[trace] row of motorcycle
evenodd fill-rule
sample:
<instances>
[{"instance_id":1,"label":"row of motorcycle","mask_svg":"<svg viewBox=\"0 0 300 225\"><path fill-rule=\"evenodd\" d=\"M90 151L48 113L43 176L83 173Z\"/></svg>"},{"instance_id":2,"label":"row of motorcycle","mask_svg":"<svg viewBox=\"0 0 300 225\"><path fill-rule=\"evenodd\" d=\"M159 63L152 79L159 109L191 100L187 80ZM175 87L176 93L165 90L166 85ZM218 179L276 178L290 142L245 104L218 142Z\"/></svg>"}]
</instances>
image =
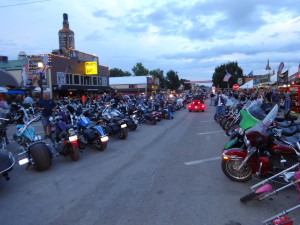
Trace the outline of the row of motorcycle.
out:
<instances>
[{"instance_id":1,"label":"row of motorcycle","mask_svg":"<svg viewBox=\"0 0 300 225\"><path fill-rule=\"evenodd\" d=\"M111 136L115 136L123 140L127 138L128 134L128 130L135 131L140 123L154 125L163 119L173 119L173 113L179 109L183 108L183 104L178 104L178 102L171 102L167 105L163 105L161 101L154 100L145 102L141 101L121 101L117 103L113 100L106 102L99 102L95 101L88 103L84 106L78 102L72 102L68 100L57 103L55 114L48 119L51 125L50 143L45 142L40 135L36 135L34 126L31 125L39 119L34 117L29 121L18 121L24 124L17 124L17 132L13 134L13 138L21 147L18 156L18 161L20 165L32 166L38 171L44 171L51 167L53 156L69 156L74 161L78 161L80 157L80 153L89 145L99 151L104 151ZM12 154L6 149L9 142L7 135L7 126L11 121L8 115L12 114L8 111L2 111L0 117L0 176L9 179L8 173L12 170L15 163L15 159Z\"/></svg>"},{"instance_id":2,"label":"row of motorcycle","mask_svg":"<svg viewBox=\"0 0 300 225\"><path fill-rule=\"evenodd\" d=\"M253 200L261 201L288 188L293 187L298 193L298 197L300 201L300 122L297 121L297 114L291 111L284 112L283 116L278 115L279 110L278 105L272 106L272 104L264 102L261 98L257 100L244 102L236 101L229 106L226 106L226 112L218 122L231 139L224 145L222 152L222 163L221 165L223 173L231 180L237 182L245 182L255 177L262 181L250 187L250 192L239 199L244 203ZM293 219L288 216L288 213L300 208L300 204L295 206L267 219L262 222L264 224L293 224ZM279 184L280 188L275 188L275 184Z\"/></svg>"}]
</instances>

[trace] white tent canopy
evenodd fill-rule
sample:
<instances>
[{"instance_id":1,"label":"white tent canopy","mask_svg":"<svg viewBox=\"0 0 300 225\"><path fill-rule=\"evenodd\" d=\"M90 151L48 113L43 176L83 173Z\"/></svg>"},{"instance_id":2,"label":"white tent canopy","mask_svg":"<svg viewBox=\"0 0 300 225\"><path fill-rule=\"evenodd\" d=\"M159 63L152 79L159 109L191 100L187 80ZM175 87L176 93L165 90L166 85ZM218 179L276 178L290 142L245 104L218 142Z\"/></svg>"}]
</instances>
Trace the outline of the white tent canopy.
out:
<instances>
[{"instance_id":1,"label":"white tent canopy","mask_svg":"<svg viewBox=\"0 0 300 225\"><path fill-rule=\"evenodd\" d=\"M252 81L249 81L238 88L242 89L253 88L253 86L254 80L250 80Z\"/></svg>"}]
</instances>

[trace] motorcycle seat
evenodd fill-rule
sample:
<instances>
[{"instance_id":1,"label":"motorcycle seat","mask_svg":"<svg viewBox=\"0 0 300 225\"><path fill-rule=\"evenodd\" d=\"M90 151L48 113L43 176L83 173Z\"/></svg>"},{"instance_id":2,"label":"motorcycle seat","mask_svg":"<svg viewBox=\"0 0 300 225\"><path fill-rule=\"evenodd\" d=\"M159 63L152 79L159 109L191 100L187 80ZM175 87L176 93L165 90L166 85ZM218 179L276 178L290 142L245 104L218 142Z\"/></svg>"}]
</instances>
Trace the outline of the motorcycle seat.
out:
<instances>
[{"instance_id":1,"label":"motorcycle seat","mask_svg":"<svg viewBox=\"0 0 300 225\"><path fill-rule=\"evenodd\" d=\"M294 126L296 126L300 125L300 122L294 122L284 121L286 122L278 123L277 126L281 128L286 128Z\"/></svg>"},{"instance_id":2,"label":"motorcycle seat","mask_svg":"<svg viewBox=\"0 0 300 225\"><path fill-rule=\"evenodd\" d=\"M283 128L281 132L283 134L281 135L288 136L292 136L298 132L298 127L296 126L291 126L293 127Z\"/></svg>"},{"instance_id":3,"label":"motorcycle seat","mask_svg":"<svg viewBox=\"0 0 300 225\"><path fill-rule=\"evenodd\" d=\"M275 119L276 122L284 122L285 121L285 117L283 116L276 116Z\"/></svg>"}]
</instances>

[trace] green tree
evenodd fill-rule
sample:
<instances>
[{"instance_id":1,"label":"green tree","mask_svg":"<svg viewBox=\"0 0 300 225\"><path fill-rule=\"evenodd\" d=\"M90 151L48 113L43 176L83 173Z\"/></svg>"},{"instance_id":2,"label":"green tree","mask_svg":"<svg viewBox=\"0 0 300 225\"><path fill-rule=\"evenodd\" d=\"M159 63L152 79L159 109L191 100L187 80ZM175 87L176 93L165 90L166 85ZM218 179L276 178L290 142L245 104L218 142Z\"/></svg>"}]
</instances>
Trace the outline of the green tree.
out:
<instances>
[{"instance_id":1,"label":"green tree","mask_svg":"<svg viewBox=\"0 0 300 225\"><path fill-rule=\"evenodd\" d=\"M167 72L166 79L166 87L171 90L176 90L180 87L181 83L179 78L177 72L176 72L172 70L171 70Z\"/></svg>"},{"instance_id":2,"label":"green tree","mask_svg":"<svg viewBox=\"0 0 300 225\"><path fill-rule=\"evenodd\" d=\"M190 80L182 79L180 79L181 84L184 86L184 90L191 90L191 84L189 83L184 83Z\"/></svg>"},{"instance_id":3,"label":"green tree","mask_svg":"<svg viewBox=\"0 0 300 225\"><path fill-rule=\"evenodd\" d=\"M147 76L149 74L149 70L145 68L141 62L139 63L137 63L132 69L133 72L135 76Z\"/></svg>"},{"instance_id":4,"label":"green tree","mask_svg":"<svg viewBox=\"0 0 300 225\"><path fill-rule=\"evenodd\" d=\"M213 85L218 88L229 88L227 87L232 88L233 84L237 84L238 80L238 78L243 78L243 70L239 67L237 62L229 62L226 64L221 64L221 66L216 67L212 77ZM231 76L228 81L229 82L224 82L223 80L225 75L228 71L229 74L231 74Z\"/></svg>"},{"instance_id":5,"label":"green tree","mask_svg":"<svg viewBox=\"0 0 300 225\"><path fill-rule=\"evenodd\" d=\"M166 80L163 74L164 74L163 70L159 69L155 69L157 70L152 70L148 73L151 75L155 78L158 78L160 83L160 88L165 89L166 87Z\"/></svg>"},{"instance_id":6,"label":"green tree","mask_svg":"<svg viewBox=\"0 0 300 225\"><path fill-rule=\"evenodd\" d=\"M127 71L125 72L122 70L117 68L113 68L109 70L110 76L111 77L119 77L126 76L130 76L132 75L128 72Z\"/></svg>"}]
</instances>

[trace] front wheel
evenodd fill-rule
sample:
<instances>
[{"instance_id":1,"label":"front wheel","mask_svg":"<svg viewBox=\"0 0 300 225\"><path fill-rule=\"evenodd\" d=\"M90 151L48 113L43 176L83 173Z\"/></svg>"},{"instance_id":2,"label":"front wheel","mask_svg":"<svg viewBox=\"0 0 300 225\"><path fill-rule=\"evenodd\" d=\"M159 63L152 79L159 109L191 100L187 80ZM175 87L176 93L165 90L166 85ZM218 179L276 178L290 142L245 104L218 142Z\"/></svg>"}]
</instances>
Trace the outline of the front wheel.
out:
<instances>
[{"instance_id":1,"label":"front wheel","mask_svg":"<svg viewBox=\"0 0 300 225\"><path fill-rule=\"evenodd\" d=\"M240 198L240 201L245 203L246 202L258 196L260 194L258 193L252 192Z\"/></svg>"},{"instance_id":2,"label":"front wheel","mask_svg":"<svg viewBox=\"0 0 300 225\"><path fill-rule=\"evenodd\" d=\"M128 128L132 131L135 131L137 128L137 124L134 123L133 125Z\"/></svg>"},{"instance_id":3,"label":"front wheel","mask_svg":"<svg viewBox=\"0 0 300 225\"><path fill-rule=\"evenodd\" d=\"M156 124L156 120L152 120L151 123L153 125L155 125Z\"/></svg>"},{"instance_id":4,"label":"front wheel","mask_svg":"<svg viewBox=\"0 0 300 225\"><path fill-rule=\"evenodd\" d=\"M73 161L78 161L79 159L79 151L78 147L73 146L69 146L69 152L70 156Z\"/></svg>"},{"instance_id":5,"label":"front wheel","mask_svg":"<svg viewBox=\"0 0 300 225\"><path fill-rule=\"evenodd\" d=\"M238 182L245 182L252 179L252 169L247 161L239 171L238 168L242 162L242 160L237 160L229 159L227 160L222 160L222 170L225 175L232 180Z\"/></svg>"},{"instance_id":6,"label":"front wheel","mask_svg":"<svg viewBox=\"0 0 300 225\"><path fill-rule=\"evenodd\" d=\"M128 135L128 131L127 128L121 128L119 136L119 138L125 140L126 139Z\"/></svg>"},{"instance_id":7,"label":"front wheel","mask_svg":"<svg viewBox=\"0 0 300 225\"><path fill-rule=\"evenodd\" d=\"M231 126L226 129L226 134L227 136L231 136L231 135L236 129L237 128L240 126L238 124L234 124L236 125Z\"/></svg>"}]
</instances>

